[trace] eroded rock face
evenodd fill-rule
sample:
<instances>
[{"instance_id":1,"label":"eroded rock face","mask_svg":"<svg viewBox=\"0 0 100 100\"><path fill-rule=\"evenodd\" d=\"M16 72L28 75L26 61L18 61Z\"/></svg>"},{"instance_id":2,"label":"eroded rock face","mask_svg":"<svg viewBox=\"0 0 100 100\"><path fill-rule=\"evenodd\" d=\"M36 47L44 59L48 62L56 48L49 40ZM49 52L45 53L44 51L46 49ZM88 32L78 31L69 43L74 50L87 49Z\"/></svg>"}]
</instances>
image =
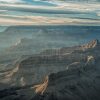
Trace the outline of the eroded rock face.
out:
<instances>
[{"instance_id":1,"label":"eroded rock face","mask_svg":"<svg viewBox=\"0 0 100 100\"><path fill-rule=\"evenodd\" d=\"M97 64L99 66L97 66L90 68L92 69L85 68L89 70L84 70L84 67L83 70L76 70L75 68L71 70L68 70L64 71L49 75L49 79L48 86L46 90L42 96L40 95L33 97L33 99L31 100L100 100L100 94L99 96L100 88L100 69L99 64L100 64L98 61ZM86 67L90 67L87 65L83 66ZM95 67L96 67L96 71L95 68ZM41 98L43 99L40 99Z\"/></svg>"},{"instance_id":2,"label":"eroded rock face","mask_svg":"<svg viewBox=\"0 0 100 100\"><path fill-rule=\"evenodd\" d=\"M45 91L48 85L49 79L48 75L47 77L46 75L44 82L41 84L33 86L32 88L36 90L34 91L38 94L44 95L43 94Z\"/></svg>"},{"instance_id":3,"label":"eroded rock face","mask_svg":"<svg viewBox=\"0 0 100 100\"><path fill-rule=\"evenodd\" d=\"M97 47L99 44L100 46L100 44L98 40L94 40L92 41L91 41L88 43L82 46L83 51L88 50L86 49L91 49Z\"/></svg>"},{"instance_id":4,"label":"eroded rock face","mask_svg":"<svg viewBox=\"0 0 100 100\"><path fill-rule=\"evenodd\" d=\"M68 65L66 70L65 71L61 71L57 73L51 74L49 75L49 79L48 86L45 91L43 95L42 96L37 94L32 100L100 100L100 94L99 96L100 88L100 66L100 59L99 54L93 54L96 52L93 52L94 50L93 51L85 52L86 57L86 61L84 62L74 62ZM91 53L92 55L87 55Z\"/></svg>"},{"instance_id":5,"label":"eroded rock face","mask_svg":"<svg viewBox=\"0 0 100 100\"><path fill-rule=\"evenodd\" d=\"M2 78L0 75L0 83L8 83L9 86L19 87L20 85L20 88L16 88L12 89L13 88L7 89L7 91L8 95L4 94L6 93L6 90L3 91L0 91L2 94L1 93L2 98L0 98L0 100L8 100L6 99L15 100L100 100L100 54L100 50L99 46L100 46L97 42L98 45L95 44L95 42L90 42L94 44L90 46L94 48L90 48L88 49L84 52L81 48L80 50L81 46L75 47L73 47L69 49L67 48L63 48L59 50L61 50L60 53L53 53L52 55L48 54L50 55L44 54L46 53L31 56L17 64L14 69L8 71L2 74ZM65 53L71 50L72 49L71 53L67 54ZM45 79L44 81L42 80Z\"/></svg>"},{"instance_id":6,"label":"eroded rock face","mask_svg":"<svg viewBox=\"0 0 100 100\"><path fill-rule=\"evenodd\" d=\"M95 65L95 58L92 56L88 56L87 59L87 63L85 64L91 65Z\"/></svg>"},{"instance_id":7,"label":"eroded rock face","mask_svg":"<svg viewBox=\"0 0 100 100\"><path fill-rule=\"evenodd\" d=\"M78 62L74 62L72 63L67 66L67 70L69 70L81 68L86 65L85 64L85 63Z\"/></svg>"},{"instance_id":8,"label":"eroded rock face","mask_svg":"<svg viewBox=\"0 0 100 100\"><path fill-rule=\"evenodd\" d=\"M58 49L59 53L52 53L53 51L51 52L51 56L49 53L48 55L44 53L44 52L37 55L33 55L33 56L26 58L28 59L22 60L19 64L18 62L17 66L13 69L4 73L3 74L1 80L0 78L0 83L8 83L10 85L16 86L20 86L34 84L40 83L45 77L46 76L51 74L52 73L56 73L60 71L63 71L69 69L69 70L76 69L76 70L80 69L85 66L88 65L88 66L95 65L95 59L98 59L100 56L99 50L100 48L96 48L94 47L98 45L98 47L100 46L98 41L97 40L93 40L93 41L85 45L89 47L93 47L96 49L90 51L91 48L85 52L84 51L80 49L82 47L80 46L73 47L67 48ZM67 52L72 51L69 53ZM79 51L81 50L81 52Z\"/></svg>"}]
</instances>

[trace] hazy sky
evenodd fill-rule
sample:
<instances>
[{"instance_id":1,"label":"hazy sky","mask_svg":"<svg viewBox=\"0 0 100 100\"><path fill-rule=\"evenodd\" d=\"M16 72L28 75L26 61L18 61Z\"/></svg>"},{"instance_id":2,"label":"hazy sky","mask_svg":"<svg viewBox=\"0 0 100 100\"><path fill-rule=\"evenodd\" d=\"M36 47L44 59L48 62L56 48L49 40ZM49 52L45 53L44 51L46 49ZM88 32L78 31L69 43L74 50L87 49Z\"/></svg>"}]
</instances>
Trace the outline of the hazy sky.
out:
<instances>
[{"instance_id":1,"label":"hazy sky","mask_svg":"<svg viewBox=\"0 0 100 100\"><path fill-rule=\"evenodd\" d=\"M49 1L43 0L0 0L0 25L39 25L46 24L44 25L53 24L60 24L81 25L100 25L100 4L99 0L80 0L80 2L79 2L76 0L47 0Z\"/></svg>"}]
</instances>

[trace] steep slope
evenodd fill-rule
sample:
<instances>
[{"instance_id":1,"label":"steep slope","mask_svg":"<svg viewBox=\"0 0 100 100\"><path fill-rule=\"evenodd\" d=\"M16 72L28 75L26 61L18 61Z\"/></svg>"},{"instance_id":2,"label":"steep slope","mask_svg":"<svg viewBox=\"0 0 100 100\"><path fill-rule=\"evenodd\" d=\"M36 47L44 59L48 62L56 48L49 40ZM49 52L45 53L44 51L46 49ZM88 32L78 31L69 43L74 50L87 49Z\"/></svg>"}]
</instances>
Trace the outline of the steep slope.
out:
<instances>
[{"instance_id":1,"label":"steep slope","mask_svg":"<svg viewBox=\"0 0 100 100\"><path fill-rule=\"evenodd\" d=\"M87 68L83 70L83 69L78 68L80 69L73 69L65 71L59 72L55 74L51 74L49 77L48 87L47 88L44 94L42 96L38 90L38 94L34 96L32 100L100 100L100 94L99 96L100 90L100 67L99 69L100 63L99 64L100 59L100 57L97 61L96 59L97 64L93 66L94 65L87 65L83 67ZM92 67L90 68L87 67ZM86 69L87 69L88 69L87 71ZM77 68L77 65L76 66Z\"/></svg>"},{"instance_id":2,"label":"steep slope","mask_svg":"<svg viewBox=\"0 0 100 100\"><path fill-rule=\"evenodd\" d=\"M44 87L46 86L45 92L44 93L44 88L42 88L41 93L39 87L43 87L41 86L45 84L44 83L38 86L37 85L36 91L37 95L34 96L32 100L100 100L100 94L99 96L100 90L100 58L100 54L98 57L98 54L95 54L95 56L87 56L87 60L86 63L75 62L69 65L68 66L67 70L58 72L59 73L54 73L49 75L48 78L48 86L47 83ZM92 52L99 46L96 45L99 45L100 46L97 40L93 40L93 41L83 46L87 47L88 44L89 49L94 48L95 48Z\"/></svg>"},{"instance_id":3,"label":"steep slope","mask_svg":"<svg viewBox=\"0 0 100 100\"><path fill-rule=\"evenodd\" d=\"M74 47L74 48L70 54L66 54L67 49L69 52L68 48L64 49L63 53L57 54L53 53L53 55L45 55L41 53L37 55L33 55L33 56L26 59L22 61L13 69L3 74L2 79L0 76L0 87L2 82L3 85L7 85L8 82L9 88L7 89L0 90L0 100L100 100L100 74L100 44L98 40L94 40L83 46ZM85 48L85 50L83 50L83 48L84 46ZM86 48L87 46L88 45L89 48ZM65 51L65 55L64 53Z\"/></svg>"},{"instance_id":4,"label":"steep slope","mask_svg":"<svg viewBox=\"0 0 100 100\"><path fill-rule=\"evenodd\" d=\"M67 70L72 68L76 69L77 68L84 67L87 63L88 65L95 64L95 60L93 59L98 59L100 56L100 51L99 53L100 47L100 43L96 41L98 40L92 40L88 45L90 47L89 45L93 45L94 48L92 48L92 47L84 51L83 48L83 46L80 46L68 48L64 48L57 50L57 53L53 53L46 55L48 54L43 53L37 54L27 58L23 60L16 64L15 68L2 74L2 76L0 82L1 83L7 83L11 85L17 86L30 85L34 83L35 84L40 83L45 77L46 76L51 74L52 73L58 73L56 72ZM87 44L85 45L87 46ZM95 43L95 47L94 45ZM69 52L70 51L72 52Z\"/></svg>"}]
</instances>

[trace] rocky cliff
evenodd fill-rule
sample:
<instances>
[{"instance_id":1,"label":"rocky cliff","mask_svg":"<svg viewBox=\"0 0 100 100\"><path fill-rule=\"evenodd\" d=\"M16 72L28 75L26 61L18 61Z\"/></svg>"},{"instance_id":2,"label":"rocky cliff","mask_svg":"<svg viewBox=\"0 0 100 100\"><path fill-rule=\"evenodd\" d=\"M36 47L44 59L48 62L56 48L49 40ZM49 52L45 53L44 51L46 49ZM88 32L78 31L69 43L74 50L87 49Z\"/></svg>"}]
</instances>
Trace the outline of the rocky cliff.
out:
<instances>
[{"instance_id":1,"label":"rocky cliff","mask_svg":"<svg viewBox=\"0 0 100 100\"><path fill-rule=\"evenodd\" d=\"M26 59L22 60L20 63L16 64L15 68L6 72L1 75L0 79L0 83L3 84L10 85L8 86L21 87L19 88L14 88L13 91L14 95L12 97L12 92L9 94L12 89L8 89L7 92L8 90L9 98L12 100L16 100L17 97L18 98L17 100L65 100L100 100L100 95L99 97L100 89L100 63L100 44L98 40L93 40L87 44L80 46L65 48L51 50L47 50L36 55L31 56ZM2 100L8 100L4 97L8 98L8 96L4 95ZM1 93L3 93L7 90L1 90ZM16 98L14 99L11 98Z\"/></svg>"}]
</instances>

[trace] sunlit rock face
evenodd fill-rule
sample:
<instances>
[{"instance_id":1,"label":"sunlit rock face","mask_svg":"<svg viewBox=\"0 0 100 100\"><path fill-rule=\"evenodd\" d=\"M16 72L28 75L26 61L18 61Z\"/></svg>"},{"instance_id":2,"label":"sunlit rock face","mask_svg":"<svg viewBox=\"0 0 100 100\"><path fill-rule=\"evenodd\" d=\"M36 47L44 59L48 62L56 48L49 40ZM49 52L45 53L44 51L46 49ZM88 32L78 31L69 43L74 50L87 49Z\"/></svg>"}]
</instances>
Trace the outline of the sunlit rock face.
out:
<instances>
[{"instance_id":1,"label":"sunlit rock face","mask_svg":"<svg viewBox=\"0 0 100 100\"><path fill-rule=\"evenodd\" d=\"M35 89L36 94L41 94L42 96L47 88L49 80L48 76L46 76L45 79L42 84L36 85L31 88Z\"/></svg>"},{"instance_id":2,"label":"sunlit rock face","mask_svg":"<svg viewBox=\"0 0 100 100\"><path fill-rule=\"evenodd\" d=\"M95 40L91 41L91 42L87 44L82 46L82 48L84 51L88 49L92 49L93 48L98 47L98 45L100 45L98 40Z\"/></svg>"},{"instance_id":3,"label":"sunlit rock face","mask_svg":"<svg viewBox=\"0 0 100 100\"><path fill-rule=\"evenodd\" d=\"M49 77L49 84L44 94L38 96L38 94L31 100L74 100L72 99L76 100L78 99L81 100L85 100L83 99L90 100L95 100L93 99L99 100L100 98L99 94L100 90L100 85L99 87L100 81L100 79L97 77L100 77L100 73L99 75L100 69L98 65L98 67L94 66L98 69L96 71L95 68L92 68L86 71L84 69L79 75L79 72L75 70L67 71L60 72L55 74L51 74ZM40 99L41 98L43 99Z\"/></svg>"},{"instance_id":4,"label":"sunlit rock face","mask_svg":"<svg viewBox=\"0 0 100 100\"><path fill-rule=\"evenodd\" d=\"M99 97L100 89L100 63L100 46L98 41L98 45L97 45L92 48L90 48L85 51L84 51L80 48L83 46L77 46L68 48L63 48L59 49L60 53L56 53L59 51L57 49L56 52L52 50L52 55L50 55L50 51L48 50L49 55L48 53L47 55L47 51L41 52L40 54L34 55L23 60L19 63L17 63L14 69L4 72L0 78L0 84L9 85L11 88L13 85L13 88L1 90L0 93L0 95L3 99L0 100L5 100L4 98L10 99L27 100L74 100L100 100L100 95ZM68 52L71 50L71 51L69 54ZM91 42L89 43L93 43L95 42ZM67 51L67 55L66 53Z\"/></svg>"},{"instance_id":5,"label":"sunlit rock face","mask_svg":"<svg viewBox=\"0 0 100 100\"><path fill-rule=\"evenodd\" d=\"M99 83L100 85L100 78L99 80L100 74L100 66L99 68L100 64L100 58L99 54L96 54L95 58L94 56L87 56L87 60L86 63L77 62L73 62L73 63L67 66L67 70L63 71L61 71L57 73L50 74L48 78L49 78L48 86L45 91L44 94L40 95L42 94L40 93L34 96L32 100L79 100L77 99L82 100L96 100L94 99L98 100L100 99L99 92L100 92L100 88ZM91 54L94 55L92 54L96 52L93 52L94 51L96 50L94 49L92 52ZM100 49L99 47L98 51Z\"/></svg>"},{"instance_id":6,"label":"sunlit rock face","mask_svg":"<svg viewBox=\"0 0 100 100\"><path fill-rule=\"evenodd\" d=\"M56 49L52 50L52 53L51 50L45 51L27 58L19 62L17 62L15 68L2 74L3 78L2 77L0 83L7 83L14 86L23 86L27 85L36 84L40 83L45 77L46 76L51 74L52 73L56 73L60 71L69 70L80 70L82 71L83 69L88 70L92 68L96 64L96 60L100 58L100 53L99 55L100 46L98 41L98 45L97 45L93 48L89 48L89 50L83 51L80 46L66 48ZM89 67L84 67L87 66ZM92 41L91 43L93 43Z\"/></svg>"}]
</instances>

